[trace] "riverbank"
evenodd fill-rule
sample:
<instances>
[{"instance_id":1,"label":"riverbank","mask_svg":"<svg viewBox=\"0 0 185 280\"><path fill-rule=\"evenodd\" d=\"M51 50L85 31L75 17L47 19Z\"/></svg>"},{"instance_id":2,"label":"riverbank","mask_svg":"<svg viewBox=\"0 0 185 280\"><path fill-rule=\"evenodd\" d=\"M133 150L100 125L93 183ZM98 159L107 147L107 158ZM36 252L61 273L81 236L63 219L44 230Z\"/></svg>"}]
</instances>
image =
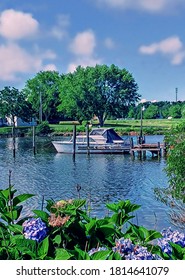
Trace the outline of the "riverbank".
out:
<instances>
[{"instance_id":1,"label":"riverbank","mask_svg":"<svg viewBox=\"0 0 185 280\"><path fill-rule=\"evenodd\" d=\"M142 133L145 135L164 135L175 125L181 123L184 119L154 119L156 120L151 119L147 120L142 120ZM113 127L119 135L139 135L141 128L141 120L106 120L104 126L105 127ZM60 122L60 124L50 124L49 126L51 130L51 135L61 136L65 136L72 135L74 123L72 122ZM17 127L15 131L17 137L21 137L32 134L32 127ZM0 137L11 137L12 133L12 127L0 127ZM77 133L85 133L86 129L86 122L84 122L80 125L76 125ZM98 122L94 121L92 124L92 127L98 126Z\"/></svg>"}]
</instances>

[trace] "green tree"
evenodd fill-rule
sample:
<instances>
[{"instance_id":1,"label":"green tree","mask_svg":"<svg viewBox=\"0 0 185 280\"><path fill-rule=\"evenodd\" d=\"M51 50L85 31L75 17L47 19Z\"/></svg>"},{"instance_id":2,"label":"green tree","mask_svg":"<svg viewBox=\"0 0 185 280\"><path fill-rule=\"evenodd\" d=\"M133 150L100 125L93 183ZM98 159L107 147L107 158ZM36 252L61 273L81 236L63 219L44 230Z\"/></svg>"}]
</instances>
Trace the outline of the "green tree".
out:
<instances>
[{"instance_id":1,"label":"green tree","mask_svg":"<svg viewBox=\"0 0 185 280\"><path fill-rule=\"evenodd\" d=\"M172 128L168 135L165 136L165 140L168 144L168 149L167 164L166 171L169 179L170 187L172 191L173 196L179 199L182 199L185 203L185 168L184 170L185 164L185 123L183 120L183 122L179 124Z\"/></svg>"},{"instance_id":2,"label":"green tree","mask_svg":"<svg viewBox=\"0 0 185 280\"><path fill-rule=\"evenodd\" d=\"M144 111L144 118L147 119L154 119L158 117L159 115L159 113L158 106L154 105L155 104L150 104Z\"/></svg>"},{"instance_id":3,"label":"green tree","mask_svg":"<svg viewBox=\"0 0 185 280\"><path fill-rule=\"evenodd\" d=\"M5 87L4 89L0 91L0 111L1 117L8 117L10 118L12 122L14 127L15 127L16 117L18 117L25 121L30 121L30 119L33 115L33 110L32 112L31 104L27 101L24 93L13 87Z\"/></svg>"},{"instance_id":4,"label":"green tree","mask_svg":"<svg viewBox=\"0 0 185 280\"><path fill-rule=\"evenodd\" d=\"M174 118L181 118L182 114L181 116L181 105L179 104L173 104L175 105L171 105L169 109L169 115Z\"/></svg>"},{"instance_id":5,"label":"green tree","mask_svg":"<svg viewBox=\"0 0 185 280\"><path fill-rule=\"evenodd\" d=\"M184 104L181 109L181 112L182 118L185 118L185 104Z\"/></svg>"},{"instance_id":6,"label":"green tree","mask_svg":"<svg viewBox=\"0 0 185 280\"><path fill-rule=\"evenodd\" d=\"M80 121L90 119L95 115L98 117L100 126L103 126L104 122L108 116L117 117L122 117L127 116L129 110L129 106L135 105L141 96L137 93L138 87L132 75L125 69L120 69L114 65L109 66L105 65L97 65L94 67L83 68L79 66L74 73L71 73L65 76L60 85L60 95L61 103L58 107L59 111L65 112L70 117L75 118Z\"/></svg>"},{"instance_id":7,"label":"green tree","mask_svg":"<svg viewBox=\"0 0 185 280\"><path fill-rule=\"evenodd\" d=\"M60 76L58 72L54 71L42 71L38 73L37 73L35 77L27 81L25 86L24 91L35 112L35 114L42 122L42 119L46 120L46 121L53 116L57 114L57 109L56 109L59 103L59 89L58 89L60 81Z\"/></svg>"}]
</instances>

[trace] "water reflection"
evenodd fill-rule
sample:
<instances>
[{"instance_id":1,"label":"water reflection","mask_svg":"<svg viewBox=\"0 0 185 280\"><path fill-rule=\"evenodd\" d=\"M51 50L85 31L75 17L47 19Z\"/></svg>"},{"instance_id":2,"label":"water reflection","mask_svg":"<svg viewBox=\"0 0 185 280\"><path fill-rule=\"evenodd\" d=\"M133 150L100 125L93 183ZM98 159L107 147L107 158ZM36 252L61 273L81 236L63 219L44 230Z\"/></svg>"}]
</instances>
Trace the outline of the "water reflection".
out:
<instances>
[{"instance_id":1,"label":"water reflection","mask_svg":"<svg viewBox=\"0 0 185 280\"><path fill-rule=\"evenodd\" d=\"M134 203L142 205L141 209L137 211L137 216L133 221L147 227L161 229L169 224L168 214L169 208L156 199L153 191L155 187L167 187L167 179L164 170L165 164L165 160L162 158L158 160L149 156L144 160L139 160L136 156L134 161L130 155L76 155L74 159L71 155L57 154L51 144L46 138L37 139L37 151L36 155L33 154L31 138L16 138L16 156L13 160L11 145L11 139L0 139L0 188L6 188L8 184L8 176L9 170L12 170L12 182L19 193L27 192L37 195L28 201L25 206L25 211L30 212L30 209L41 208L42 200L52 199L56 200L61 199L77 198L79 194L76 189L77 184L81 186L80 197L87 199L92 208L91 215L101 216L105 214L106 210L104 206L106 202L114 202L123 199L129 199Z\"/></svg>"}]
</instances>

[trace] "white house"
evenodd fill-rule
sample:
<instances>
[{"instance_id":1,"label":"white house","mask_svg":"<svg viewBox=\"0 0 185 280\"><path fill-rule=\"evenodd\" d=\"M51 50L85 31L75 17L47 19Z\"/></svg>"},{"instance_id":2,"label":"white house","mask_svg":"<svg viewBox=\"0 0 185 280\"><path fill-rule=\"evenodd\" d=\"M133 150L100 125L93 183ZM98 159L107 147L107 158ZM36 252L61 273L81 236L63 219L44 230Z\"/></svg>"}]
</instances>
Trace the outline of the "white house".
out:
<instances>
[{"instance_id":1,"label":"white house","mask_svg":"<svg viewBox=\"0 0 185 280\"><path fill-rule=\"evenodd\" d=\"M34 119L33 117L30 122L26 122L21 119L22 118L16 117L15 118L15 125L16 127L21 126L33 126L37 125L37 123ZM13 124L12 119L9 117L7 117L7 125L12 126Z\"/></svg>"}]
</instances>

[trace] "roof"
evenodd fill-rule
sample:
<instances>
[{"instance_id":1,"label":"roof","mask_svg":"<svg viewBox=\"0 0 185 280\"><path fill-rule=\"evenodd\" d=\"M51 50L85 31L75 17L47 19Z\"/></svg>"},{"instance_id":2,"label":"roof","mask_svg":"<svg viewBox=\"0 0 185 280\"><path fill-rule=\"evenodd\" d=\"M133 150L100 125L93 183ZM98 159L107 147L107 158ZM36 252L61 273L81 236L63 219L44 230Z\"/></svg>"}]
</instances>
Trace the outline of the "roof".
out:
<instances>
[{"instance_id":1,"label":"roof","mask_svg":"<svg viewBox=\"0 0 185 280\"><path fill-rule=\"evenodd\" d=\"M102 135L106 140L107 138L106 143L113 143L116 139L116 141L120 140L118 141L123 141L123 139L117 134L113 128L103 129L105 128L95 128L97 129L93 129L90 134L91 135Z\"/></svg>"}]
</instances>

